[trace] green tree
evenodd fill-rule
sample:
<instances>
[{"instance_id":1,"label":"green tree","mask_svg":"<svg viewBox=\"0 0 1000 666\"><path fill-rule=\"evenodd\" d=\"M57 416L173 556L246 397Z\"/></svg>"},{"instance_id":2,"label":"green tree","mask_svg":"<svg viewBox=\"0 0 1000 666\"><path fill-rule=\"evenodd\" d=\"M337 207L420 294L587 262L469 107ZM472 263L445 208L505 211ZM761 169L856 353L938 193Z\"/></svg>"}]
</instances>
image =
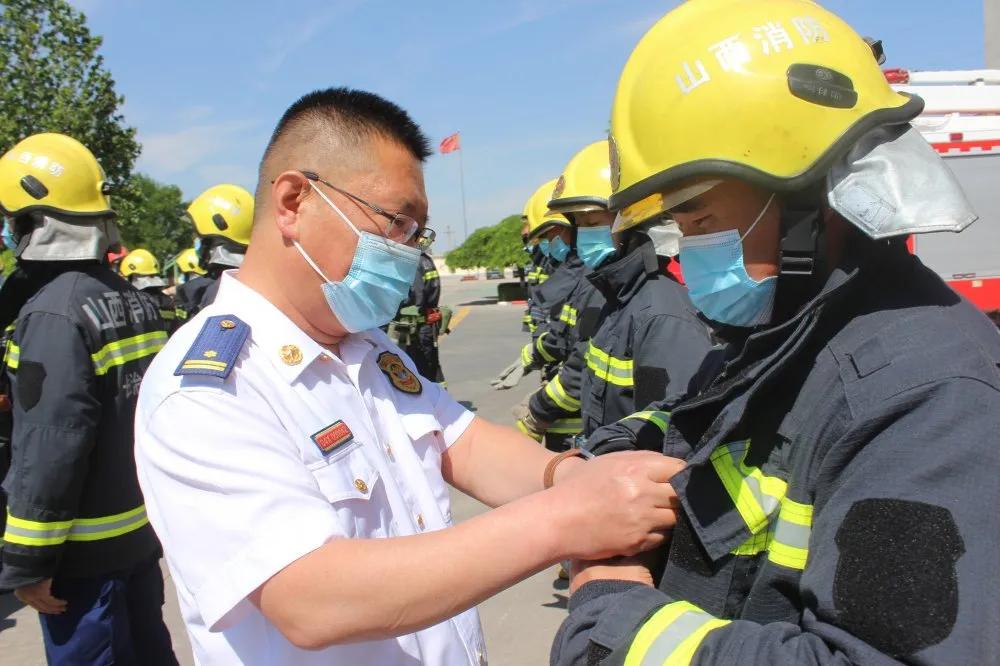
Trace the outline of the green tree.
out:
<instances>
[{"instance_id":1,"label":"green tree","mask_svg":"<svg viewBox=\"0 0 1000 666\"><path fill-rule=\"evenodd\" d=\"M451 269L468 269L480 267L504 267L513 265L524 266L530 259L524 251L520 235L522 224L519 214L506 217L494 226L477 229L464 243L447 254L444 260Z\"/></svg>"},{"instance_id":2,"label":"green tree","mask_svg":"<svg viewBox=\"0 0 1000 666\"><path fill-rule=\"evenodd\" d=\"M101 37L90 34L82 13L74 9L64 0L0 0L0 152L4 152L21 139L32 134L49 131L67 134L82 142L95 154L112 183L125 183L141 150L135 136L136 130L126 125L120 109L125 99L116 93L114 81L98 51L102 43ZM127 197L132 193L125 191L119 194Z\"/></svg>"},{"instance_id":3,"label":"green tree","mask_svg":"<svg viewBox=\"0 0 1000 666\"><path fill-rule=\"evenodd\" d=\"M180 189L176 186L161 184L149 177L136 173L131 182L132 197L127 200L112 200L118 215L123 244L130 250L142 247L150 251L164 264L182 250L192 245L193 233L191 225L182 218L185 208Z\"/></svg>"}]
</instances>

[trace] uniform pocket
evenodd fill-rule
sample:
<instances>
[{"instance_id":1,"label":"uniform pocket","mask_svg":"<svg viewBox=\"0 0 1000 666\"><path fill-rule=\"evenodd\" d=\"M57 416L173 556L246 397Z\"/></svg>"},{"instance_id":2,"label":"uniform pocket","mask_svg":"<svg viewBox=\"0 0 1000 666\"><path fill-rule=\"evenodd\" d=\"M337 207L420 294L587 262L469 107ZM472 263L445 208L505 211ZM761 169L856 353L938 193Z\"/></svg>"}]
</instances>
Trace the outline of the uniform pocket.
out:
<instances>
[{"instance_id":1,"label":"uniform pocket","mask_svg":"<svg viewBox=\"0 0 1000 666\"><path fill-rule=\"evenodd\" d=\"M337 512L342 525L350 537L363 538L377 538L389 536L391 513L378 470L365 458L363 447L356 447L345 454L333 457L325 465L311 469L320 490Z\"/></svg>"}]
</instances>

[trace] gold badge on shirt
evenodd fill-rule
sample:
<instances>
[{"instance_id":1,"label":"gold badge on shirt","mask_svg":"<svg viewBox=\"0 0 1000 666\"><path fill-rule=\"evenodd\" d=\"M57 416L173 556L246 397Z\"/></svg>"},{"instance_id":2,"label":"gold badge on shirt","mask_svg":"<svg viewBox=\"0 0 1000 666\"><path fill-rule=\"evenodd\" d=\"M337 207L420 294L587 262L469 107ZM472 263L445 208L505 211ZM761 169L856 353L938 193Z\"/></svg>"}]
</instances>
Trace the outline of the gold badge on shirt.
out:
<instances>
[{"instance_id":1,"label":"gold badge on shirt","mask_svg":"<svg viewBox=\"0 0 1000 666\"><path fill-rule=\"evenodd\" d=\"M395 388L403 392L410 394L420 394L422 390L422 386L416 375L407 368L400 357L396 354L387 351L380 354L377 361L378 366L389 379Z\"/></svg>"}]
</instances>

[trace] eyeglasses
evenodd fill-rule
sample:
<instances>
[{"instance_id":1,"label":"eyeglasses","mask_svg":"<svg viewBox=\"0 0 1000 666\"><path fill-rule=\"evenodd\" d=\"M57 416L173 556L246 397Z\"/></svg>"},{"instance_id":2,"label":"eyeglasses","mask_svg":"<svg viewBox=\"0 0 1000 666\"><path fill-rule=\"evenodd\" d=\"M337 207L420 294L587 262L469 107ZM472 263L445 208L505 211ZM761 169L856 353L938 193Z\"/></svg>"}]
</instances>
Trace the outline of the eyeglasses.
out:
<instances>
[{"instance_id":1,"label":"eyeglasses","mask_svg":"<svg viewBox=\"0 0 1000 666\"><path fill-rule=\"evenodd\" d=\"M416 220L401 213L391 213L357 196L338 187L323 179L315 172L303 170L299 172L307 179L321 183L352 200L366 207L378 215L388 220L382 234L388 239L403 244L414 243L419 249L426 249L433 243L436 237L436 231L426 226L422 228Z\"/></svg>"}]
</instances>

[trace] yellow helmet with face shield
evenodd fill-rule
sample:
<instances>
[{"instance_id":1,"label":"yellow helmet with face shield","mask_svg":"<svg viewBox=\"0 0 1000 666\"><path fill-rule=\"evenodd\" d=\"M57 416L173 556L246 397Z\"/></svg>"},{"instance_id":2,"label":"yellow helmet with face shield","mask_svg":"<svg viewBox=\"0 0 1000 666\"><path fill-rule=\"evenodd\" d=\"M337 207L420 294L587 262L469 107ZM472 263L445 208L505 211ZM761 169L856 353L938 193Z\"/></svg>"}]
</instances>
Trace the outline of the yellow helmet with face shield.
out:
<instances>
[{"instance_id":1,"label":"yellow helmet with face shield","mask_svg":"<svg viewBox=\"0 0 1000 666\"><path fill-rule=\"evenodd\" d=\"M122 261L120 267L120 272L123 277L138 276L160 276L160 266L158 261L152 253L145 249L140 248L132 251Z\"/></svg>"},{"instance_id":2,"label":"yellow helmet with face shield","mask_svg":"<svg viewBox=\"0 0 1000 666\"><path fill-rule=\"evenodd\" d=\"M176 263L181 272L186 274L193 273L200 275L205 275L206 271L201 267L198 260L198 256L194 248L187 248L177 255Z\"/></svg>"},{"instance_id":3,"label":"yellow helmet with face shield","mask_svg":"<svg viewBox=\"0 0 1000 666\"><path fill-rule=\"evenodd\" d=\"M836 16L809 0L689 0L665 16L642 38L627 61L618 84L611 115L611 207L621 213L616 230L631 227L710 189L722 178L737 178L774 192L798 192L824 178L834 162L847 153L860 137L878 126L906 123L922 111L921 99L892 91L879 66L870 44Z\"/></svg>"},{"instance_id":4,"label":"yellow helmet with face shield","mask_svg":"<svg viewBox=\"0 0 1000 666\"><path fill-rule=\"evenodd\" d=\"M572 226L569 220L562 215L549 210L547 206L558 179L554 179L547 182L537 189L526 203L522 217L528 221L528 235L529 241L537 239L542 233L555 226L571 228Z\"/></svg>"},{"instance_id":5,"label":"yellow helmet with face shield","mask_svg":"<svg viewBox=\"0 0 1000 666\"><path fill-rule=\"evenodd\" d=\"M222 184L211 187L195 198L187 209L187 213L198 235L203 238L221 237L245 248L250 243L254 212L254 200L252 195L242 187L230 184Z\"/></svg>"},{"instance_id":6,"label":"yellow helmet with face shield","mask_svg":"<svg viewBox=\"0 0 1000 666\"><path fill-rule=\"evenodd\" d=\"M602 140L589 145L577 153L567 165L552 192L552 199L547 203L550 210L565 213L600 211L607 210L612 190L611 185L608 140Z\"/></svg>"},{"instance_id":7,"label":"yellow helmet with face shield","mask_svg":"<svg viewBox=\"0 0 1000 666\"><path fill-rule=\"evenodd\" d=\"M41 133L24 138L0 158L0 210L12 217L35 211L45 211L69 216L92 217L114 216L108 196L105 174L92 152L80 142L66 135L54 133Z\"/></svg>"}]
</instances>

